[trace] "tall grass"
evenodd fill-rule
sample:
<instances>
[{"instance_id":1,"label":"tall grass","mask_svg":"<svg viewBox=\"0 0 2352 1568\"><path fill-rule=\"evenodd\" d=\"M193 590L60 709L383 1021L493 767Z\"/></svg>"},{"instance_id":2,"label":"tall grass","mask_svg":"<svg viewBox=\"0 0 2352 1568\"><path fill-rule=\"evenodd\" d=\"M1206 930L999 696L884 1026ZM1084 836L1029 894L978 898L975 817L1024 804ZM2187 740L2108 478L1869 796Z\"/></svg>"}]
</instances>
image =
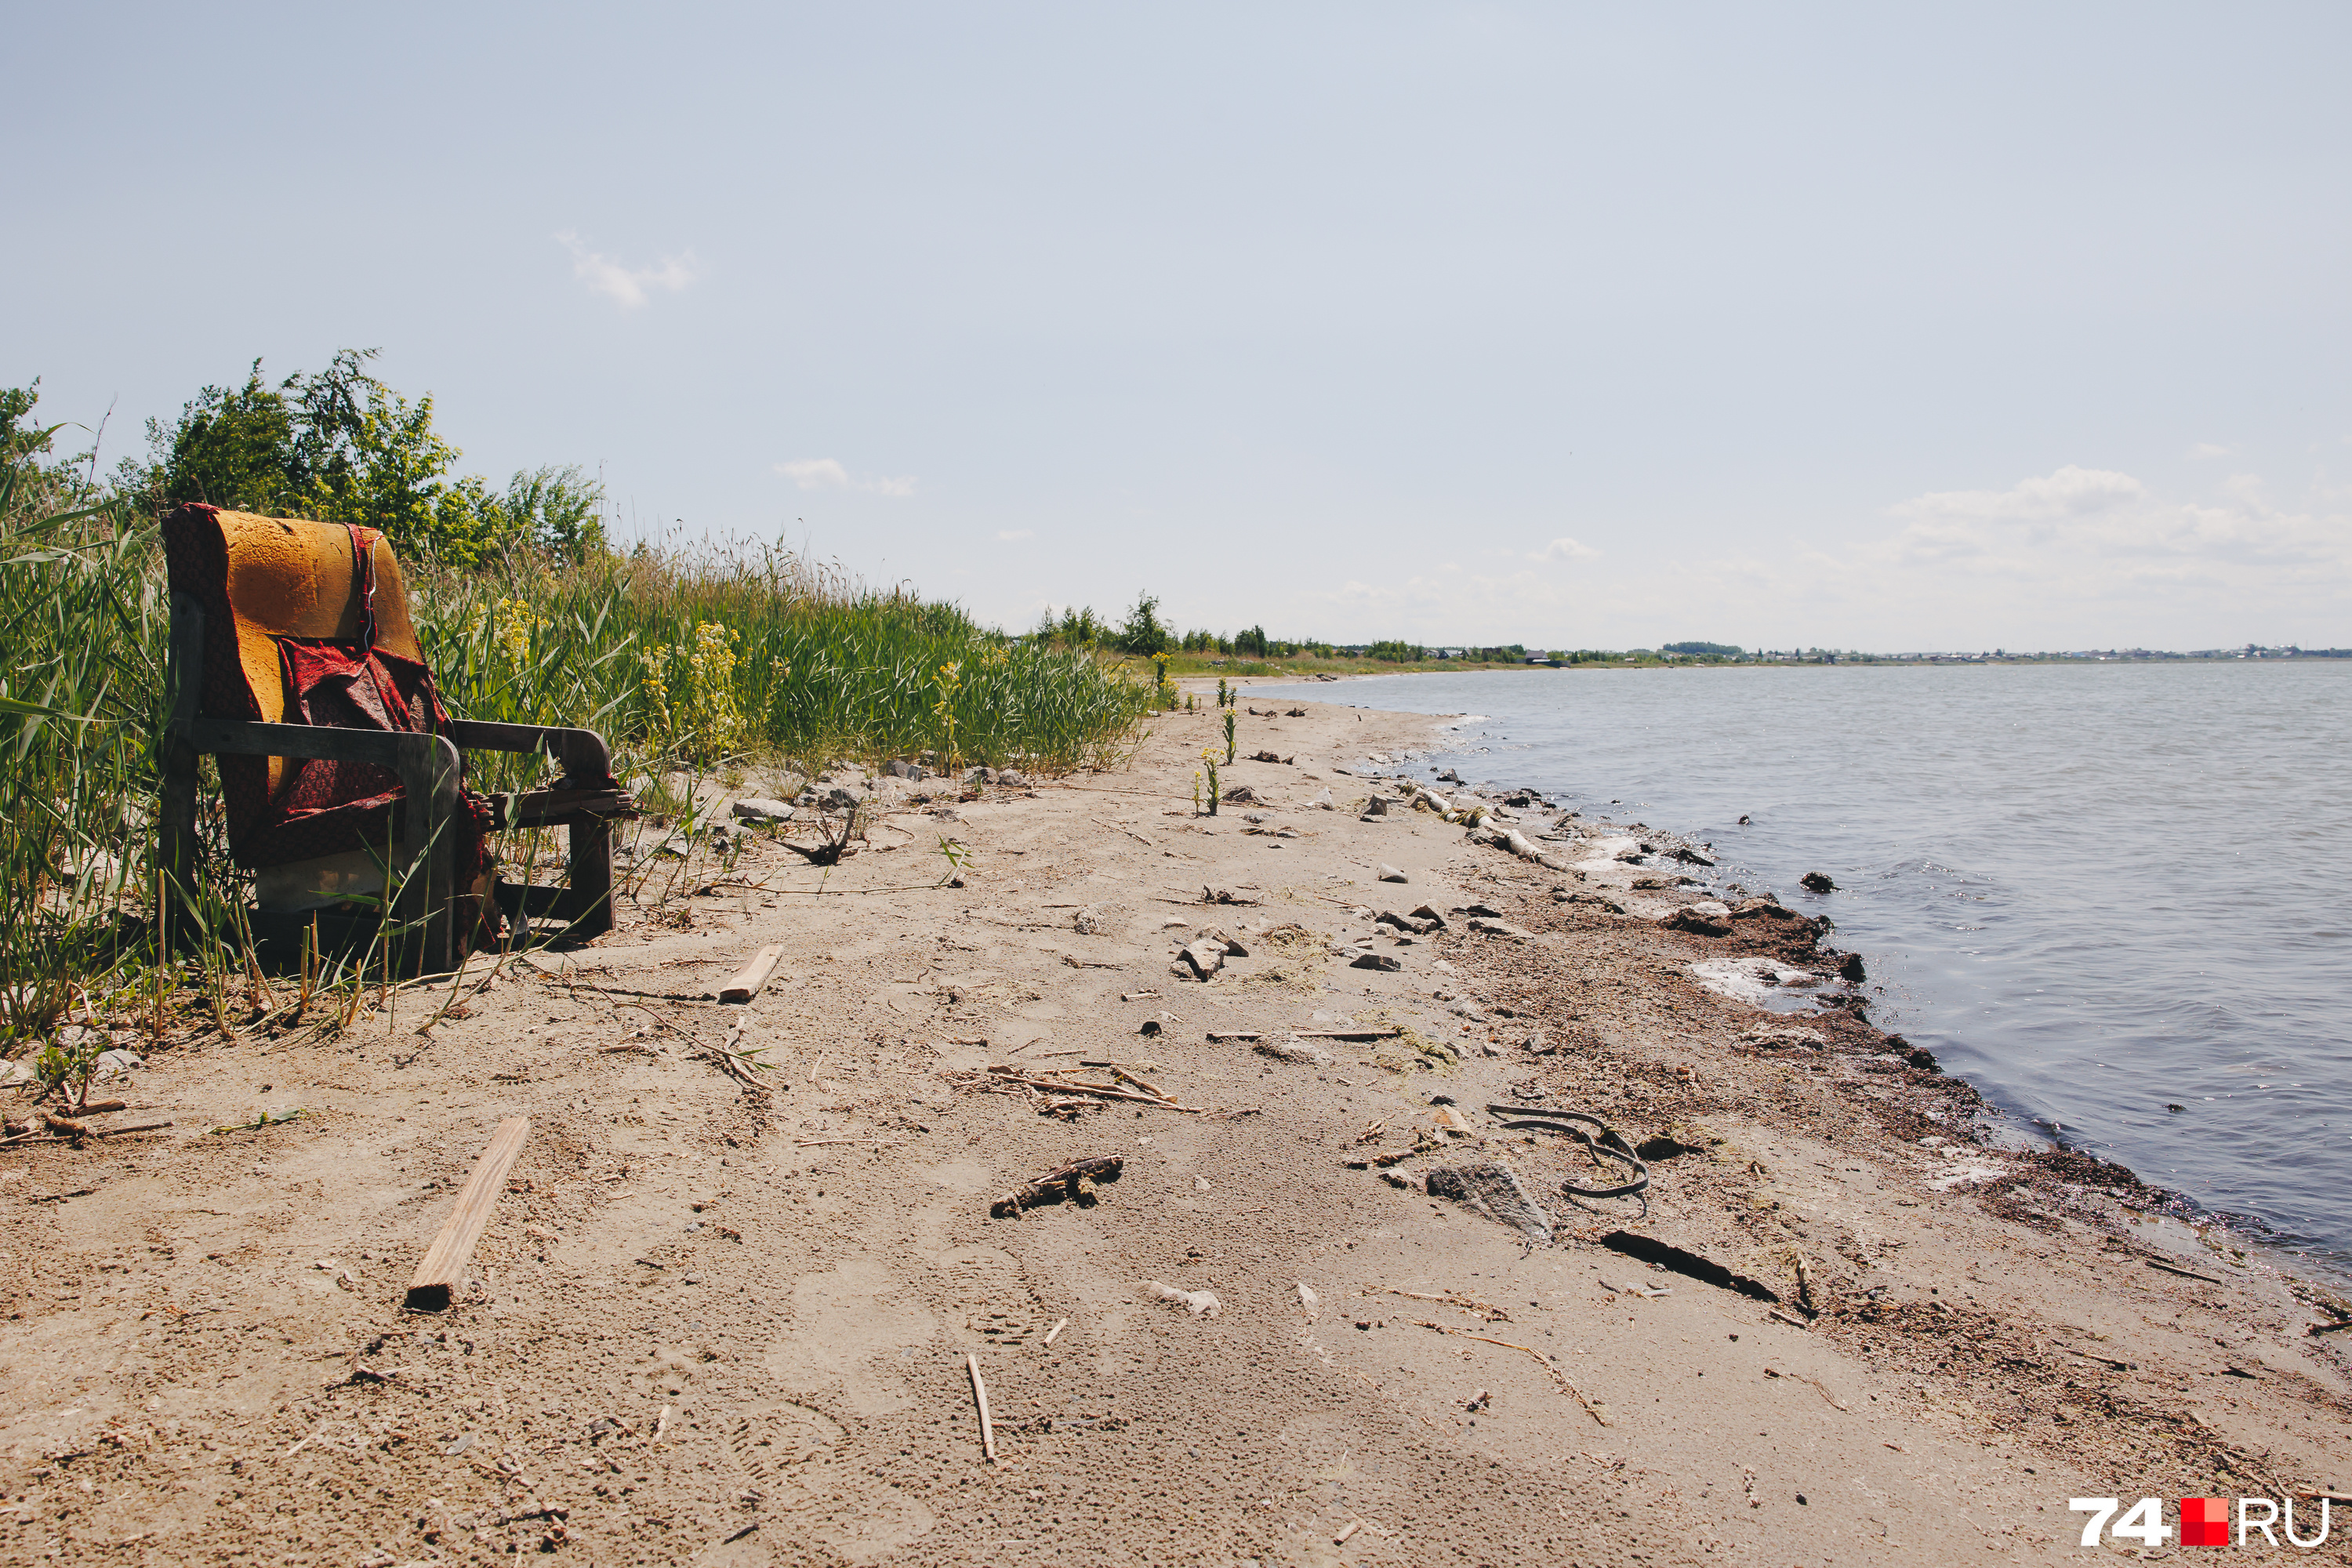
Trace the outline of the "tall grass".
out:
<instances>
[{"instance_id":1,"label":"tall grass","mask_svg":"<svg viewBox=\"0 0 2352 1568\"><path fill-rule=\"evenodd\" d=\"M81 988L100 987L122 967L121 910L152 902L153 756L168 612L149 542L116 528L110 508L26 465L0 468L0 1050L64 1014Z\"/></svg>"},{"instance_id":2,"label":"tall grass","mask_svg":"<svg viewBox=\"0 0 2352 1568\"><path fill-rule=\"evenodd\" d=\"M900 590L875 591L784 550L743 548L599 557L580 564L520 558L461 572L413 563L409 588L421 637L452 711L464 718L595 727L613 743L617 774L638 788L675 765L704 769L775 762L811 773L834 760L931 754L936 762L1016 765L1048 773L1117 763L1130 749L1150 689L1105 657L1013 644L949 605ZM130 1012L190 986L226 1029L235 984L263 1012L274 1005L238 916L247 879L228 865L215 812L206 819L207 869L195 910L208 938L192 956L159 965L151 922L155 900L154 811L169 609L155 529L127 508L37 465L0 465L0 1056L49 1035L70 1010ZM720 700L740 721L716 749L709 734L682 733L649 697L654 650L710 646L714 635L731 653ZM492 789L528 784L539 759L474 753L475 782Z\"/></svg>"},{"instance_id":3,"label":"tall grass","mask_svg":"<svg viewBox=\"0 0 2352 1568\"><path fill-rule=\"evenodd\" d=\"M943 752L952 735L957 762L1020 766L1051 773L1116 763L1126 754L1150 693L1130 671L1106 655L1013 641L977 625L960 608L899 590L869 590L838 571L775 547L731 546L695 553L650 552L562 569L524 560L490 572L418 573L411 591L421 634L453 710L471 718L596 724L648 768L672 742L648 702L644 678L653 650L691 647L700 626L718 625L732 635L733 695L744 715L746 752L814 769L830 761ZM520 606L530 621L520 638L500 606Z\"/></svg>"}]
</instances>

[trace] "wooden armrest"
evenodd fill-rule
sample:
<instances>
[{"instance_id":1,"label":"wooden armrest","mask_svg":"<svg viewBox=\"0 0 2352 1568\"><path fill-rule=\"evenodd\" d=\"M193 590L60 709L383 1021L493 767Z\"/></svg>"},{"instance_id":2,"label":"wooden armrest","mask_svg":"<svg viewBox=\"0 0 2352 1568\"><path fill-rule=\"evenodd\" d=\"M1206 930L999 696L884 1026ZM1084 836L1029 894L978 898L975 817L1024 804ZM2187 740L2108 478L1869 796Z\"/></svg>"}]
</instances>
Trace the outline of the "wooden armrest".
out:
<instances>
[{"instance_id":1,"label":"wooden armrest","mask_svg":"<svg viewBox=\"0 0 2352 1568\"><path fill-rule=\"evenodd\" d=\"M184 721L185 738L199 753L252 755L358 761L398 771L406 761L430 756L438 738L422 733L215 720L199 717Z\"/></svg>"},{"instance_id":2,"label":"wooden armrest","mask_svg":"<svg viewBox=\"0 0 2352 1568\"><path fill-rule=\"evenodd\" d=\"M194 717L176 721L171 728L197 752L358 761L380 765L397 774L408 799L428 815L412 826L419 843L431 842L456 799L459 772L457 752L445 738L427 733L342 729L322 726L276 724Z\"/></svg>"},{"instance_id":3,"label":"wooden armrest","mask_svg":"<svg viewBox=\"0 0 2352 1568\"><path fill-rule=\"evenodd\" d=\"M635 819L638 815L632 796L616 789L558 789L489 795L501 827L568 825L596 820Z\"/></svg>"},{"instance_id":4,"label":"wooden armrest","mask_svg":"<svg viewBox=\"0 0 2352 1568\"><path fill-rule=\"evenodd\" d=\"M566 777L600 780L610 776L610 752L602 736L592 730L571 727L530 725L453 719L442 732L460 749L519 752L543 752L557 758Z\"/></svg>"}]
</instances>

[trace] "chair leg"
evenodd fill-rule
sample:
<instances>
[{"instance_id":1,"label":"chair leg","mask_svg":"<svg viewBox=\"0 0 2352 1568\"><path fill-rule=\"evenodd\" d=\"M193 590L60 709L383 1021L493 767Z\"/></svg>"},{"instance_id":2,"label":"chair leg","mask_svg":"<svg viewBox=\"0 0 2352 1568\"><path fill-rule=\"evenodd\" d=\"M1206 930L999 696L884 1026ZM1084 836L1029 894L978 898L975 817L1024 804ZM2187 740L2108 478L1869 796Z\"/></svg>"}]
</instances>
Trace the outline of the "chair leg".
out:
<instances>
[{"instance_id":1,"label":"chair leg","mask_svg":"<svg viewBox=\"0 0 2352 1568\"><path fill-rule=\"evenodd\" d=\"M613 829L611 822L602 819L575 823L569 828L571 891L568 902L572 915L570 935L583 942L610 932L614 925L612 886Z\"/></svg>"},{"instance_id":2,"label":"chair leg","mask_svg":"<svg viewBox=\"0 0 2352 1568\"><path fill-rule=\"evenodd\" d=\"M419 973L442 973L454 969L455 922L451 907L455 884L457 755L447 741L431 735L410 736L398 770L404 787L407 832L411 848L406 878L396 909L397 919L420 922Z\"/></svg>"},{"instance_id":3,"label":"chair leg","mask_svg":"<svg viewBox=\"0 0 2352 1568\"><path fill-rule=\"evenodd\" d=\"M196 822L198 783L198 755L187 742L167 734L163 744L161 796L159 805L160 907L157 911L156 950L159 961L168 958L188 937L188 906L199 858Z\"/></svg>"}]
</instances>

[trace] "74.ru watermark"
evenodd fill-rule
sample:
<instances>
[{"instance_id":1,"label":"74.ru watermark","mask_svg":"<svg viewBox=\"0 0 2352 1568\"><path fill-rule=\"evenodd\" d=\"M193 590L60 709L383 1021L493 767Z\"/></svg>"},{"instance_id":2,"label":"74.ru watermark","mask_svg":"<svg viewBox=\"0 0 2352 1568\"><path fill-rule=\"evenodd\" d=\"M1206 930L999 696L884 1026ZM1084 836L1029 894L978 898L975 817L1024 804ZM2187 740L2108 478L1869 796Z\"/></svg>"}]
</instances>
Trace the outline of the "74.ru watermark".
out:
<instances>
[{"instance_id":1,"label":"74.ru watermark","mask_svg":"<svg viewBox=\"0 0 2352 1568\"><path fill-rule=\"evenodd\" d=\"M2175 1536L2175 1527L2166 1524L2163 1500L2152 1498L2140 1498L2126 1511L2119 1498L2073 1498L2068 1509L2091 1515L2079 1538L2082 1547L2098 1547L2104 1535L2109 1540L2138 1542L2144 1548L2160 1547ZM2329 1498L2320 1497L2316 1500L2318 1533L2308 1538L2299 1535L2294 1499L2246 1498L2234 1499L2234 1543L2242 1548L2258 1535L2273 1549L2284 1545L2305 1550L2319 1547L2329 1537ZM2180 1546L2227 1546L2232 1544L2232 1500L2218 1498L2178 1499L2178 1536Z\"/></svg>"}]
</instances>

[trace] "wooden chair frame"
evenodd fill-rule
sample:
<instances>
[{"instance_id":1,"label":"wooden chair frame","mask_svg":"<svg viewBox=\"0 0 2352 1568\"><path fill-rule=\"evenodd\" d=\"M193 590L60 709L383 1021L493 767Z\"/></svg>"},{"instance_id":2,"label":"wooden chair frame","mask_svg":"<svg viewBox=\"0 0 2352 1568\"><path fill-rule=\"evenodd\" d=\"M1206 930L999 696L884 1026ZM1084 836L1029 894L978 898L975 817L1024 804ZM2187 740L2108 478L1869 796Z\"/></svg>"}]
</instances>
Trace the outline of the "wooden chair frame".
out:
<instances>
[{"instance_id":1,"label":"wooden chair frame","mask_svg":"<svg viewBox=\"0 0 2352 1568\"><path fill-rule=\"evenodd\" d=\"M191 595L173 595L167 683L172 703L163 746L160 810L165 932L185 931L185 900L198 863L197 816L198 759L204 754L348 760L382 765L401 779L406 801L406 836L392 850L391 876L398 892L390 919L421 924L417 973L446 973L457 967L462 943L451 907L457 889L452 823L459 808L460 751L543 752L557 761L562 771L553 789L492 795L499 828L563 826L569 828L569 888L527 886L509 891L523 914L543 913L566 923L569 936L584 941L613 931L613 821L635 816L628 798L611 784L610 751L600 733L580 728L452 721L436 734L212 719L199 712L205 646L205 609Z\"/></svg>"}]
</instances>

